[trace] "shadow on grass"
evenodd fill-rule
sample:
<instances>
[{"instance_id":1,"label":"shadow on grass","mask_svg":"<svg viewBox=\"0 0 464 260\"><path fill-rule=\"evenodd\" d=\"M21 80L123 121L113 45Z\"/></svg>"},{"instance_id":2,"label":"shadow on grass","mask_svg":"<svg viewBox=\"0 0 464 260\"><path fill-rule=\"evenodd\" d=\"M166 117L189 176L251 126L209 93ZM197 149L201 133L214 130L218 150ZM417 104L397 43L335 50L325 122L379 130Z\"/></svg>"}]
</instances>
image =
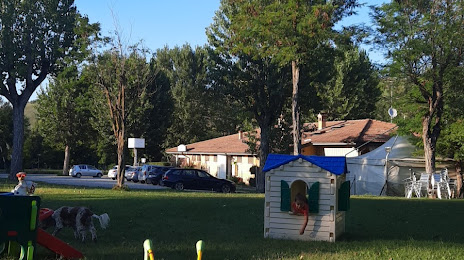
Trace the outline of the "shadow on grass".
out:
<instances>
[{"instance_id":1,"label":"shadow on grass","mask_svg":"<svg viewBox=\"0 0 464 260\"><path fill-rule=\"evenodd\" d=\"M351 241L360 241L376 239L398 240L414 240L437 241L464 242L464 232L459 232L461 220L464 215L464 200L458 200L416 199L394 198L371 198L356 198L352 199L351 208L346 217L346 233L342 240Z\"/></svg>"},{"instance_id":2,"label":"shadow on grass","mask_svg":"<svg viewBox=\"0 0 464 260\"><path fill-rule=\"evenodd\" d=\"M335 243L263 239L264 205L264 194L234 194L183 192L176 192L171 190L155 191L114 191L101 189L66 187L45 184L36 192L42 199L42 206L55 209L61 206L87 206L97 214L108 213L111 219L109 228L104 230L94 221L99 239L97 243L88 242L82 243L74 239L72 230L63 228L58 237L82 252L89 259L142 259L142 242L148 238L153 240L156 259L192 259L196 258L195 243L201 239L205 242L204 259L391 259L432 259L436 258L455 259L464 259L464 252L461 248L464 236L459 230L459 225L464 212L464 200L442 200L366 197L353 197L346 219L346 235ZM36 259L55 259L55 255L39 246ZM0 184L2 190L11 184Z\"/></svg>"}]
</instances>

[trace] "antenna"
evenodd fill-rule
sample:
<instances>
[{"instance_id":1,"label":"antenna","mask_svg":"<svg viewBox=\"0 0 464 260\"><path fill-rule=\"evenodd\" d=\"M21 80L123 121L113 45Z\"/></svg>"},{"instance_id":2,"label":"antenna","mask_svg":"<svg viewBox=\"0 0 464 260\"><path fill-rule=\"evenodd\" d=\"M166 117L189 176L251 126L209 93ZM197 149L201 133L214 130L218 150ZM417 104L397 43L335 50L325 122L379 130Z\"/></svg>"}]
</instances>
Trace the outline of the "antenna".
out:
<instances>
[{"instance_id":1,"label":"antenna","mask_svg":"<svg viewBox=\"0 0 464 260\"><path fill-rule=\"evenodd\" d=\"M391 122L392 124L392 119L397 116L397 110L392 107L392 98L393 94L392 91L392 86L390 82L390 108L388 109L388 113L391 118Z\"/></svg>"}]
</instances>

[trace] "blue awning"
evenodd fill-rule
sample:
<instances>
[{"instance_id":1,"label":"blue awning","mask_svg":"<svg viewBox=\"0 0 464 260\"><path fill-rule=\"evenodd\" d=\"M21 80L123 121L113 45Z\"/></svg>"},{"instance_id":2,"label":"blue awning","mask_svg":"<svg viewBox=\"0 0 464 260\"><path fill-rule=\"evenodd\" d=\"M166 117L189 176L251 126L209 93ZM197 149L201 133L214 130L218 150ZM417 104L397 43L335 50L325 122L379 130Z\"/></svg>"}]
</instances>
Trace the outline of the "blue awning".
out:
<instances>
[{"instance_id":1,"label":"blue awning","mask_svg":"<svg viewBox=\"0 0 464 260\"><path fill-rule=\"evenodd\" d=\"M269 154L265 163L263 170L263 173L279 167L295 160L301 158L315 165L336 175L340 175L347 172L346 161L346 157L336 157L316 156L294 155L273 154Z\"/></svg>"}]
</instances>

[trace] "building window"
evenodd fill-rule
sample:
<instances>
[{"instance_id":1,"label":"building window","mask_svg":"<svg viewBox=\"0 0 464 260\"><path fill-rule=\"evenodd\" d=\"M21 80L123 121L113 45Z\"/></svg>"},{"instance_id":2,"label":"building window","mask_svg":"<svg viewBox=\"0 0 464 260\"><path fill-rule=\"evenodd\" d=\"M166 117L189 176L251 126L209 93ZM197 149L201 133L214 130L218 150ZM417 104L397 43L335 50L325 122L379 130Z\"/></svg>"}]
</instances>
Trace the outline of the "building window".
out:
<instances>
[{"instance_id":1,"label":"building window","mask_svg":"<svg viewBox=\"0 0 464 260\"><path fill-rule=\"evenodd\" d=\"M238 163L242 163L242 156L237 156L236 161Z\"/></svg>"},{"instance_id":2,"label":"building window","mask_svg":"<svg viewBox=\"0 0 464 260\"><path fill-rule=\"evenodd\" d=\"M248 159L248 164L253 164L253 156L249 156L247 157Z\"/></svg>"},{"instance_id":3,"label":"building window","mask_svg":"<svg viewBox=\"0 0 464 260\"><path fill-rule=\"evenodd\" d=\"M213 162L217 162L217 156L215 155L211 156L213 157Z\"/></svg>"},{"instance_id":4,"label":"building window","mask_svg":"<svg viewBox=\"0 0 464 260\"><path fill-rule=\"evenodd\" d=\"M209 155L205 155L205 161L209 161L210 157L209 159L210 156Z\"/></svg>"}]
</instances>

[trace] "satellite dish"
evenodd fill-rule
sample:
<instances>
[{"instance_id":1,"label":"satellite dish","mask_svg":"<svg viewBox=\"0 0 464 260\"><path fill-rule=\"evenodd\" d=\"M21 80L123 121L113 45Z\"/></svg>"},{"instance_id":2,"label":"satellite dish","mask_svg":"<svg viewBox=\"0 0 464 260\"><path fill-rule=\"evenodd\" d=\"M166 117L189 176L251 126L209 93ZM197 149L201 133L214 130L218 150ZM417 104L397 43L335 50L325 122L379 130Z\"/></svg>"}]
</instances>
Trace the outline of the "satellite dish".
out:
<instances>
[{"instance_id":1,"label":"satellite dish","mask_svg":"<svg viewBox=\"0 0 464 260\"><path fill-rule=\"evenodd\" d=\"M397 110L391 107L388 109L388 114L389 114L391 118L393 118L397 116Z\"/></svg>"}]
</instances>

